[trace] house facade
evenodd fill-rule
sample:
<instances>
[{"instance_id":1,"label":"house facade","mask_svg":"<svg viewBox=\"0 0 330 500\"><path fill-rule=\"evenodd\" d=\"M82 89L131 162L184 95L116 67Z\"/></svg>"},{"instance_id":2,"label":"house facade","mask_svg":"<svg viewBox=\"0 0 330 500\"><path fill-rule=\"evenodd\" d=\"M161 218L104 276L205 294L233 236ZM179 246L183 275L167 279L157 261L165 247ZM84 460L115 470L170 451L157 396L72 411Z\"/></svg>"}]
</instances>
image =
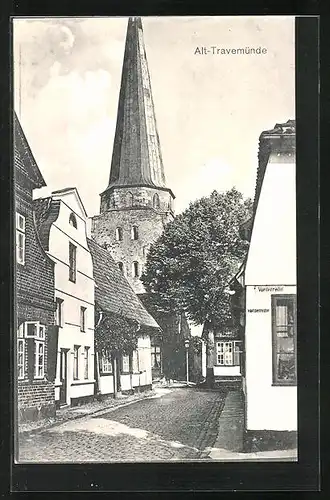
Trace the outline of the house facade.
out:
<instances>
[{"instance_id":1,"label":"house facade","mask_svg":"<svg viewBox=\"0 0 330 500\"><path fill-rule=\"evenodd\" d=\"M33 191L46 185L31 151L18 119L15 113L14 118L14 154L15 176L15 231L16 235L15 286L16 294L15 301L16 309L15 344L14 348L16 353L15 378L18 422L46 417L51 417L55 415L55 347L57 339L57 330L54 326L54 264L43 249L39 239L33 208Z\"/></svg>"},{"instance_id":2,"label":"house facade","mask_svg":"<svg viewBox=\"0 0 330 500\"><path fill-rule=\"evenodd\" d=\"M159 331L159 326L151 315L147 311L115 262L109 251L103 248L94 241L89 239L88 244L92 256L95 284L95 320L96 368L97 392L100 396L115 395L119 393L129 393L151 389L152 383L151 352L151 336ZM135 349L124 350L124 346L116 346L114 339L117 334L116 326L118 322L125 328L134 328L137 336L137 344ZM106 336L105 342L101 343L100 335ZM129 324L134 321L134 325Z\"/></svg>"},{"instance_id":3,"label":"house facade","mask_svg":"<svg viewBox=\"0 0 330 500\"><path fill-rule=\"evenodd\" d=\"M244 290L245 296L245 370L243 387L245 395L246 445L248 449L266 449L270 447L296 447L297 431L297 375L296 352L297 327L296 314L296 211L295 122L290 120L284 124L276 124L273 130L263 132L260 137L259 150L259 163L250 244L244 270L238 278Z\"/></svg>"},{"instance_id":4,"label":"house facade","mask_svg":"<svg viewBox=\"0 0 330 500\"><path fill-rule=\"evenodd\" d=\"M93 398L95 390L94 363L94 283L92 258L87 242L86 222L88 218L78 192L74 187L52 192L51 197L38 199L34 201L40 239L46 252L55 264L55 322L58 328L57 362L55 386L55 397L57 406L72 405Z\"/></svg>"}]
</instances>

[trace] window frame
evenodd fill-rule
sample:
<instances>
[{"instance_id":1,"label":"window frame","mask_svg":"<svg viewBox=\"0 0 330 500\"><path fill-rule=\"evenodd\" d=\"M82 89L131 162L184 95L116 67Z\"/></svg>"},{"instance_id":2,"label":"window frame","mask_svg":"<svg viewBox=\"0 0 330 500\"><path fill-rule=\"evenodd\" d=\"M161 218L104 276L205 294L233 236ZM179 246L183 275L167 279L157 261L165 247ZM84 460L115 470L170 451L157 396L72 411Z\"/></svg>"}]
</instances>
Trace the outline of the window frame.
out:
<instances>
[{"instance_id":1,"label":"window frame","mask_svg":"<svg viewBox=\"0 0 330 500\"><path fill-rule=\"evenodd\" d=\"M297 303L296 294L272 294L271 297L271 310L272 332L272 386L297 386ZM278 338L277 334L276 315L276 305L278 300L282 300L284 299L292 300L293 304L293 312L294 316L293 321L293 346L294 352L293 351L294 360L294 379L290 380L282 380L278 378L277 367L277 359L278 351L277 342Z\"/></svg>"},{"instance_id":2,"label":"window frame","mask_svg":"<svg viewBox=\"0 0 330 500\"><path fill-rule=\"evenodd\" d=\"M21 265L25 266L25 258L26 254L25 250L26 242L26 217L17 211L16 213L16 262ZM19 258L20 248L22 249L22 258ZM22 239L22 245L20 245L20 236ZM20 226L20 221L22 221L22 226Z\"/></svg>"},{"instance_id":3,"label":"window frame","mask_svg":"<svg viewBox=\"0 0 330 500\"><path fill-rule=\"evenodd\" d=\"M76 229L77 229L77 220L76 216L72 211L69 217L69 224Z\"/></svg>"},{"instance_id":4,"label":"window frame","mask_svg":"<svg viewBox=\"0 0 330 500\"><path fill-rule=\"evenodd\" d=\"M17 340L17 376L18 380L23 380L25 377L25 338L23 337L18 337ZM20 365L19 361L19 358L20 354L22 355L22 362ZM19 349L19 345L22 345L23 349L21 354ZM20 368L21 366L22 370L22 375L19 374Z\"/></svg>"},{"instance_id":5,"label":"window frame","mask_svg":"<svg viewBox=\"0 0 330 500\"><path fill-rule=\"evenodd\" d=\"M139 270L140 272L139 267L139 262L137 261L133 261L132 266L132 273L134 278L139 278L140 275Z\"/></svg>"},{"instance_id":6,"label":"window frame","mask_svg":"<svg viewBox=\"0 0 330 500\"><path fill-rule=\"evenodd\" d=\"M112 375L113 373L112 357L110 352L108 351L102 351L101 354L100 359L100 370L102 374L108 375Z\"/></svg>"},{"instance_id":7,"label":"window frame","mask_svg":"<svg viewBox=\"0 0 330 500\"><path fill-rule=\"evenodd\" d=\"M216 340L216 348L215 352L216 358L216 365L219 366L229 367L230 366L240 366L240 356L241 352L240 345L243 342L239 340L228 340L222 339L224 340ZM226 353L230 353L231 363L226 362ZM230 349L228 352L225 348L227 344ZM221 363L219 359L222 356L223 360ZM221 344L223 344L223 350L220 349ZM228 361L228 356L227 359Z\"/></svg>"},{"instance_id":8,"label":"window frame","mask_svg":"<svg viewBox=\"0 0 330 500\"><path fill-rule=\"evenodd\" d=\"M116 241L122 241L123 239L123 231L121 227L116 227L115 234Z\"/></svg>"},{"instance_id":9,"label":"window frame","mask_svg":"<svg viewBox=\"0 0 330 500\"><path fill-rule=\"evenodd\" d=\"M87 308L84 306L80 306L80 331L84 333L86 332L86 319L87 313L86 315Z\"/></svg>"},{"instance_id":10,"label":"window frame","mask_svg":"<svg viewBox=\"0 0 330 500\"><path fill-rule=\"evenodd\" d=\"M41 340L37 339L39 340L35 340L34 344L35 348L34 359L34 378L39 380L44 378L45 374L45 340ZM42 359L42 363L40 366L39 361L39 357L40 355L39 351L39 347L42 347L42 354L41 352ZM41 366L42 372L39 376L39 369Z\"/></svg>"},{"instance_id":11,"label":"window frame","mask_svg":"<svg viewBox=\"0 0 330 500\"><path fill-rule=\"evenodd\" d=\"M130 356L127 354L123 354L122 357L122 362L121 364L122 370L121 370L123 374L126 374L130 373ZM128 366L128 369L124 369L127 368ZM126 363L127 360L127 365Z\"/></svg>"},{"instance_id":12,"label":"window frame","mask_svg":"<svg viewBox=\"0 0 330 500\"><path fill-rule=\"evenodd\" d=\"M136 241L140 238L139 237L138 226L134 225L131 228L131 240Z\"/></svg>"},{"instance_id":13,"label":"window frame","mask_svg":"<svg viewBox=\"0 0 330 500\"><path fill-rule=\"evenodd\" d=\"M69 279L72 283L76 283L77 267L77 246L75 245L70 241L69 242Z\"/></svg>"}]
</instances>

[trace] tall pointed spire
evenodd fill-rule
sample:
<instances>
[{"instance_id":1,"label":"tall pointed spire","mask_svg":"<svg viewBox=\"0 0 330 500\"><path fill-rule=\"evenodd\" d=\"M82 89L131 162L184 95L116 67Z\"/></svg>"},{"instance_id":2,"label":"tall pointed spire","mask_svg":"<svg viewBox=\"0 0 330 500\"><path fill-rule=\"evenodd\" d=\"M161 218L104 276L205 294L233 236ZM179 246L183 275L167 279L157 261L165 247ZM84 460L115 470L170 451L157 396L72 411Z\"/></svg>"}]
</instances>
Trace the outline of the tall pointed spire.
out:
<instances>
[{"instance_id":1,"label":"tall pointed spire","mask_svg":"<svg viewBox=\"0 0 330 500\"><path fill-rule=\"evenodd\" d=\"M150 79L143 36L141 17L130 17L128 23L120 93L119 98L117 120L112 159L109 182L107 190L113 187L136 186L147 186L166 189L164 170L153 102Z\"/></svg>"}]
</instances>

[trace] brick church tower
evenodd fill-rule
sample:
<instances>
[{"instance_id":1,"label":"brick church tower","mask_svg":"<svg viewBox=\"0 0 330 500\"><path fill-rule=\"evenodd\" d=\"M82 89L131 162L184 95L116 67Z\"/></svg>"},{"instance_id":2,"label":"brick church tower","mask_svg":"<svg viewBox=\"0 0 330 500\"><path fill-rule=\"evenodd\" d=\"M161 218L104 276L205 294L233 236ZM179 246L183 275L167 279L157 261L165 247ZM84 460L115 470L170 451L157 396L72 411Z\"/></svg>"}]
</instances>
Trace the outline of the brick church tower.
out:
<instances>
[{"instance_id":1,"label":"brick church tower","mask_svg":"<svg viewBox=\"0 0 330 500\"><path fill-rule=\"evenodd\" d=\"M173 193L166 185L164 169L156 121L142 28L141 18L130 17L128 23L115 135L109 181L107 188L101 193L100 214L92 218L92 236L95 241L109 250L137 294L144 294L145 290L140 280L149 247L162 233L166 223L173 219Z\"/></svg>"}]
</instances>

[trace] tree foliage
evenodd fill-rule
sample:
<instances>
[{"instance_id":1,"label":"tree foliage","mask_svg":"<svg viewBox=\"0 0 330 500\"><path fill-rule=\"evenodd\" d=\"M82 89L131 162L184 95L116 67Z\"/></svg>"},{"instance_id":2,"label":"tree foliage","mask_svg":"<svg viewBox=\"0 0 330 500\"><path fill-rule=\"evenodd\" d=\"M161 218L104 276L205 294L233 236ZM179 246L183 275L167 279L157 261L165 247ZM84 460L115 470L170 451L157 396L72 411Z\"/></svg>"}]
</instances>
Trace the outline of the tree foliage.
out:
<instances>
[{"instance_id":1,"label":"tree foliage","mask_svg":"<svg viewBox=\"0 0 330 500\"><path fill-rule=\"evenodd\" d=\"M223 292L246 255L248 244L240 238L239 226L251 216L252 204L251 199L243 199L243 195L234 188L224 194L213 191L209 197L204 197L191 204L187 209L166 226L162 235L150 248L142 281L159 310L165 312L185 312L188 318L196 324L208 323L218 327L228 324L230 317L230 296Z\"/></svg>"},{"instance_id":2,"label":"tree foliage","mask_svg":"<svg viewBox=\"0 0 330 500\"><path fill-rule=\"evenodd\" d=\"M100 311L96 307L96 319L95 340L95 346L98 351L107 351L113 354L119 353L130 354L137 346L139 326L137 321L129 319L120 314L107 313L103 313L101 321L98 320Z\"/></svg>"}]
</instances>

